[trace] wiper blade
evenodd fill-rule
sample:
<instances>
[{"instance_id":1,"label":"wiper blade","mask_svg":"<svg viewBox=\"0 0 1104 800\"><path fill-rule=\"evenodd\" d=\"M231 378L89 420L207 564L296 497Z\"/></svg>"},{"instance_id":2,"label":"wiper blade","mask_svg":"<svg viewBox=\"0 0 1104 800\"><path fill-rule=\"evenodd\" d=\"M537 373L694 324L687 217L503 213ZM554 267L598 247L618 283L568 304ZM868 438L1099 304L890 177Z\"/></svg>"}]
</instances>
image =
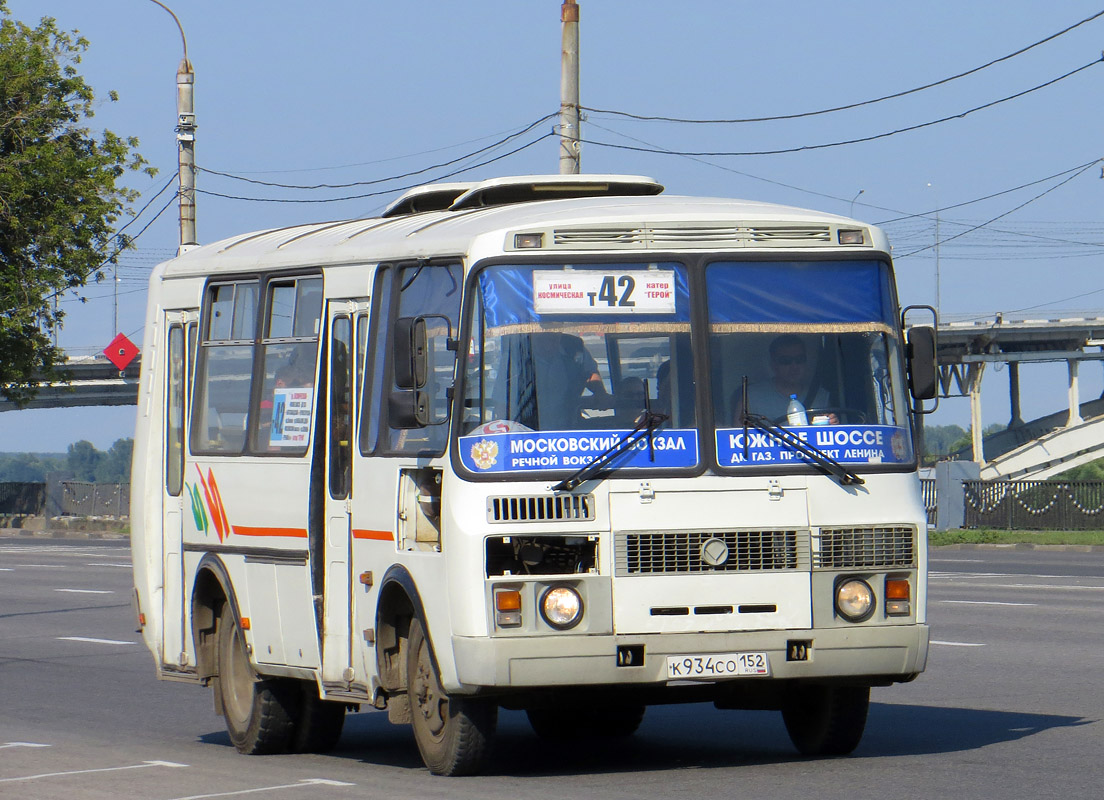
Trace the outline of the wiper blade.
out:
<instances>
[{"instance_id":1,"label":"wiper blade","mask_svg":"<svg viewBox=\"0 0 1104 800\"><path fill-rule=\"evenodd\" d=\"M764 416L749 411L747 399L747 379L745 375L743 387L743 399L741 419L744 429L744 456L747 460L748 440L747 429L751 427L768 435L799 453L827 474L833 475L842 485L861 485L866 483L860 476L848 469L841 463L831 457L820 448L805 441L792 432L774 424Z\"/></svg>"},{"instance_id":2,"label":"wiper blade","mask_svg":"<svg viewBox=\"0 0 1104 800\"><path fill-rule=\"evenodd\" d=\"M634 428L592 459L573 474L553 486L552 491L570 491L595 476L619 457L627 452L638 442L646 436L648 440L650 462L655 460L652 436L656 428L670 417L666 415L651 411L650 404L637 420Z\"/></svg>"}]
</instances>

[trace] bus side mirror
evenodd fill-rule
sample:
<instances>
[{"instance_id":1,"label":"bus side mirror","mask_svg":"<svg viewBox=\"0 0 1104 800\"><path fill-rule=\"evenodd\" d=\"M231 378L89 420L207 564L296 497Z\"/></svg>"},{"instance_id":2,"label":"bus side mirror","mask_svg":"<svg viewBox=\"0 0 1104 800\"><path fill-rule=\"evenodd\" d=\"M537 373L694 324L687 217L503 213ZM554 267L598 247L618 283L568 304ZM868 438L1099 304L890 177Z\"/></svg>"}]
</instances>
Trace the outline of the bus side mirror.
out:
<instances>
[{"instance_id":1,"label":"bus side mirror","mask_svg":"<svg viewBox=\"0 0 1104 800\"><path fill-rule=\"evenodd\" d=\"M429 423L429 396L424 392L416 389L393 391L389 397L388 419L390 427L396 429L410 429L426 427Z\"/></svg>"},{"instance_id":2,"label":"bus side mirror","mask_svg":"<svg viewBox=\"0 0 1104 800\"><path fill-rule=\"evenodd\" d=\"M394 349L393 358L396 386L402 390L420 389L425 386L428 362L426 324L425 319L421 316L400 318L396 320L393 335Z\"/></svg>"},{"instance_id":3,"label":"bus side mirror","mask_svg":"<svg viewBox=\"0 0 1104 800\"><path fill-rule=\"evenodd\" d=\"M422 316L400 318L395 321L393 332L393 348L394 382L398 390L391 393L388 399L389 423L392 428L399 429L421 428L429 425L429 395L422 390L427 381L428 357L426 323Z\"/></svg>"},{"instance_id":4,"label":"bus side mirror","mask_svg":"<svg viewBox=\"0 0 1104 800\"><path fill-rule=\"evenodd\" d=\"M926 400L935 398L937 393L936 335L934 327L926 326L917 326L907 329L907 350L908 376L910 392L916 400Z\"/></svg>"}]
</instances>

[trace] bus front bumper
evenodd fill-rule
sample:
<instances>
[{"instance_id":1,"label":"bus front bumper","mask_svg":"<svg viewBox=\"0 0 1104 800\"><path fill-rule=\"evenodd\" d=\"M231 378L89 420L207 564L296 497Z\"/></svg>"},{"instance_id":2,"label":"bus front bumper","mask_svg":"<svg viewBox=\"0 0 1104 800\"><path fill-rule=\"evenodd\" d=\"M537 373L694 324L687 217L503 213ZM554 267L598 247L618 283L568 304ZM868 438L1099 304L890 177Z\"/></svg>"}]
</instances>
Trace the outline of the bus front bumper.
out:
<instances>
[{"instance_id":1,"label":"bus front bumper","mask_svg":"<svg viewBox=\"0 0 1104 800\"><path fill-rule=\"evenodd\" d=\"M623 684L664 684L676 679L668 675L667 656L703 656L739 653L766 653L770 663L770 679L826 679L869 676L881 680L909 680L926 667L930 628L925 624L828 629L649 635L545 635L529 637L451 637L460 686L447 688L463 692L485 687L542 687ZM643 645L644 659L642 665L618 666L618 648ZM793 643L805 644L805 660L786 660Z\"/></svg>"}]
</instances>

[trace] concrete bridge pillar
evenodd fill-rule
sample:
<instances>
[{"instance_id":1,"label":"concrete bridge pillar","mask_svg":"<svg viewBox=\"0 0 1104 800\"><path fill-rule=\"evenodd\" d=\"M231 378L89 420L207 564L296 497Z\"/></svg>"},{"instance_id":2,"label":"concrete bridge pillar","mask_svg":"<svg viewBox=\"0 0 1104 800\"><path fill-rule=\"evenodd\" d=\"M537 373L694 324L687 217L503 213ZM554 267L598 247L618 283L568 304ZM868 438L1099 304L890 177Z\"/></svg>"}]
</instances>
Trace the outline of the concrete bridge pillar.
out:
<instances>
[{"instance_id":1,"label":"concrete bridge pillar","mask_svg":"<svg viewBox=\"0 0 1104 800\"><path fill-rule=\"evenodd\" d=\"M1009 385L1011 416L1008 428L1015 428L1023 425L1020 402L1019 362L1011 361L1008 366L1009 368Z\"/></svg>"},{"instance_id":2,"label":"concrete bridge pillar","mask_svg":"<svg viewBox=\"0 0 1104 800\"><path fill-rule=\"evenodd\" d=\"M1081 424L1084 421L1080 414L1079 385L1079 361L1071 359L1067 361L1068 372L1069 398L1069 414L1066 427L1070 427Z\"/></svg>"}]
</instances>

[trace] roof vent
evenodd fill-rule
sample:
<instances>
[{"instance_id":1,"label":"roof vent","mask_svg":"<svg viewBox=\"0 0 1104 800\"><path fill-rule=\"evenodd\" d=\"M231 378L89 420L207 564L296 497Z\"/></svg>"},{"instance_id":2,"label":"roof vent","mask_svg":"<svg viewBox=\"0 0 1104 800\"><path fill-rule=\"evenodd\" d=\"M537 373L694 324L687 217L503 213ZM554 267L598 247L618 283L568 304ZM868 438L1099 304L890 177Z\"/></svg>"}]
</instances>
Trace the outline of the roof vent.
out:
<instances>
[{"instance_id":1,"label":"roof vent","mask_svg":"<svg viewBox=\"0 0 1104 800\"><path fill-rule=\"evenodd\" d=\"M452 203L450 211L546 200L588 197L631 196L647 196L661 193L664 187L653 179L644 176L588 174L584 175L539 175L498 178L476 184Z\"/></svg>"},{"instance_id":2,"label":"roof vent","mask_svg":"<svg viewBox=\"0 0 1104 800\"><path fill-rule=\"evenodd\" d=\"M416 187L406 192L388 206L380 216L387 218L431 211L447 210L455 200L477 184L470 182L453 182L430 184Z\"/></svg>"}]
</instances>

